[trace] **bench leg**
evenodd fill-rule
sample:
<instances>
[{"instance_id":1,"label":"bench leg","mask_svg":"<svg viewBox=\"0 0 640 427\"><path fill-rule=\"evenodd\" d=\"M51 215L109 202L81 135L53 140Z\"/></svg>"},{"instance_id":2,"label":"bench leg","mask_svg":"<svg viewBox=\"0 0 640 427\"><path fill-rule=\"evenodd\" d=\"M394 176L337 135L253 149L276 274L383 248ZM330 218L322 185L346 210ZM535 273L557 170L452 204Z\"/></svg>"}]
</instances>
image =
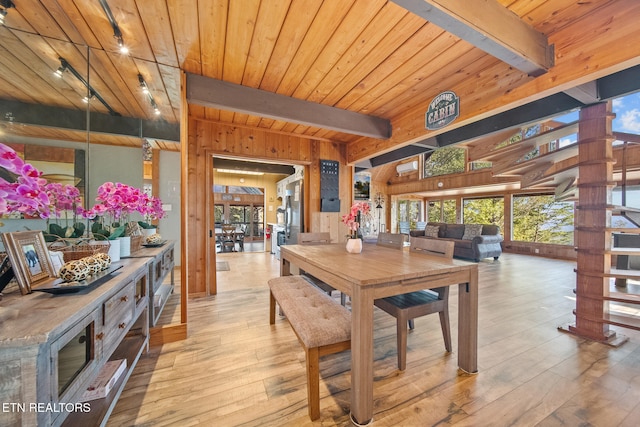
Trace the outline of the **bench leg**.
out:
<instances>
[{"instance_id":1,"label":"bench leg","mask_svg":"<svg viewBox=\"0 0 640 427\"><path fill-rule=\"evenodd\" d=\"M305 349L306 355L307 382L308 400L308 408L309 416L312 421L318 419L320 416L319 399L320 401L319 392L319 355L318 348L312 348L310 349Z\"/></svg>"},{"instance_id":2,"label":"bench leg","mask_svg":"<svg viewBox=\"0 0 640 427\"><path fill-rule=\"evenodd\" d=\"M271 324L275 324L275 313L276 301L273 295L270 290L270 312L269 317L270 315L269 323Z\"/></svg>"}]
</instances>

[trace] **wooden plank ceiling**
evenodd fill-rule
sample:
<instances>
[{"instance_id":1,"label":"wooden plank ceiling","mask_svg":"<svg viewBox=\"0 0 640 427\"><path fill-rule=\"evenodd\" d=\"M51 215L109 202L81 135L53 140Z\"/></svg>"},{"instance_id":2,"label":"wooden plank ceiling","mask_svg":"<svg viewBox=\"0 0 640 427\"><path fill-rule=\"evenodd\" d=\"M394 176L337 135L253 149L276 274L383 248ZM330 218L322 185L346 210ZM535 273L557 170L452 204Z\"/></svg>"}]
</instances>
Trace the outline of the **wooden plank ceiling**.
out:
<instances>
[{"instance_id":1,"label":"wooden plank ceiling","mask_svg":"<svg viewBox=\"0 0 640 427\"><path fill-rule=\"evenodd\" d=\"M119 53L114 31L99 0L14 0L15 7L8 9L4 27L0 25L0 99L83 111L86 88L67 71L61 80L52 76L63 58L81 74L116 113L126 117L177 124L180 116L180 71L390 121L394 133L390 141L370 149L357 148L367 157L390 150L393 144L406 143L420 134L404 125L410 112L425 111L429 102L441 91L453 89L464 99L462 108L490 110L481 103L510 93L537 78L513 67L520 61L537 67L529 37L541 40L554 40L557 55L569 55L556 47L572 37L563 30L582 21L586 27L603 15L639 14L638 3L632 0L481 0L465 3L477 19L446 8L456 2L449 0L424 0L425 5L445 10L445 18L455 20L449 32L408 9L422 2L374 0L107 0L130 54ZM206 120L358 145L372 140L353 133L225 109L190 104L190 114ZM13 129L13 133L74 140L83 138L81 132L65 130L63 122L58 126ZM135 137L102 134L95 141L120 145L138 144ZM142 92L138 76L142 75L161 114L156 115L147 96ZM92 111L108 115L108 110L94 98L91 102ZM493 47L486 47L476 35L488 30ZM476 37L461 37L453 28L474 29ZM497 58L505 48L516 60L511 64ZM178 150L179 144L159 142L160 148ZM504 17L509 17L509 31L504 31ZM480 13L485 9L501 12L493 15ZM545 65L532 75L545 74Z\"/></svg>"}]
</instances>

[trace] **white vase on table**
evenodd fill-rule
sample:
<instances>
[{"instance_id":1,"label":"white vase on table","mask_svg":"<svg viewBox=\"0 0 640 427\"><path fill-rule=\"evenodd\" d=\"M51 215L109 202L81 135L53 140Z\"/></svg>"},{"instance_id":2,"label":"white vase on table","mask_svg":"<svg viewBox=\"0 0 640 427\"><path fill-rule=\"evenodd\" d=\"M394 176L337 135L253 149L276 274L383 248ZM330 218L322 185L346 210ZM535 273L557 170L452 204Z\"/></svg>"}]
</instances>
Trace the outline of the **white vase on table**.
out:
<instances>
[{"instance_id":1,"label":"white vase on table","mask_svg":"<svg viewBox=\"0 0 640 427\"><path fill-rule=\"evenodd\" d=\"M361 253L362 251L362 239L358 238L349 238L347 241L346 245L346 249L348 253Z\"/></svg>"},{"instance_id":2,"label":"white vase on table","mask_svg":"<svg viewBox=\"0 0 640 427\"><path fill-rule=\"evenodd\" d=\"M124 236L117 239L120 243L120 257L125 257L130 256L131 252L131 237L129 236Z\"/></svg>"},{"instance_id":3,"label":"white vase on table","mask_svg":"<svg viewBox=\"0 0 640 427\"><path fill-rule=\"evenodd\" d=\"M116 239L108 241L110 245L108 252L109 257L110 257L112 262L114 262L119 261L121 257L120 254L120 240Z\"/></svg>"}]
</instances>

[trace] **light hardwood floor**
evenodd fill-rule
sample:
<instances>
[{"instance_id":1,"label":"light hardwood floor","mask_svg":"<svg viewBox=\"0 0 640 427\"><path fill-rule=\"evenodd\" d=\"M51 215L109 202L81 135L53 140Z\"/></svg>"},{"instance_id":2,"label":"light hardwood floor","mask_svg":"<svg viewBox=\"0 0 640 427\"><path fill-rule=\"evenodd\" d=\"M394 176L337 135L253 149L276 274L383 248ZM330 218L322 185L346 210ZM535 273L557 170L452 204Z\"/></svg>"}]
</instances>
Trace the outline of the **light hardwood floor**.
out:
<instances>
[{"instance_id":1,"label":"light hardwood floor","mask_svg":"<svg viewBox=\"0 0 640 427\"><path fill-rule=\"evenodd\" d=\"M629 336L631 340L618 349L585 340L556 330L573 319L575 275L574 263L505 253L498 262L487 260L480 262L478 375L457 373L457 287L453 287L450 303L454 354L446 354L437 315L416 319L416 329L408 335L407 371L398 372L395 345L395 319L379 310L375 311L374 426L420 426L443 425L470 426L636 426L640 417L640 333L622 329L617 332ZM348 411L350 395L349 351L321 359L321 419L312 424L307 415L304 354L286 320L279 319L270 327L267 279L278 276L279 266L274 257L266 253L218 254L218 260L229 261L230 271L218 272L219 295L189 301L189 335L186 340L151 349L135 369L109 421L109 426L307 426L350 426Z\"/></svg>"}]
</instances>

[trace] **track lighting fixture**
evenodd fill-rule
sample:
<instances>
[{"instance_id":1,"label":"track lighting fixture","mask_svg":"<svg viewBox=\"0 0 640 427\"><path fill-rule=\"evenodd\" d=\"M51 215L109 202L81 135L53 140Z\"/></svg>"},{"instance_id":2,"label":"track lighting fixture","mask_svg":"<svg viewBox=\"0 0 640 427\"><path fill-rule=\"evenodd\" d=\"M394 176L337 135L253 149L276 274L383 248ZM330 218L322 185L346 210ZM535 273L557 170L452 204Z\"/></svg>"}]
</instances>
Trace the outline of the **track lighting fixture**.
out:
<instances>
[{"instance_id":1,"label":"track lighting fixture","mask_svg":"<svg viewBox=\"0 0 640 427\"><path fill-rule=\"evenodd\" d=\"M138 81L143 93L147 96L151 105L154 110L155 115L160 115L161 113L160 109L158 108L157 104L150 91L146 82L141 74L138 74Z\"/></svg>"},{"instance_id":2,"label":"track lighting fixture","mask_svg":"<svg viewBox=\"0 0 640 427\"><path fill-rule=\"evenodd\" d=\"M10 0L0 0L0 7L2 7L2 9L0 9L0 25L4 25L4 20L8 13L8 9L10 8L14 8L15 7L14 3Z\"/></svg>"},{"instance_id":3,"label":"track lighting fixture","mask_svg":"<svg viewBox=\"0 0 640 427\"><path fill-rule=\"evenodd\" d=\"M99 0L102 7L109 21L114 33L114 38L116 39L119 49L122 54L128 54L129 51L124 42L123 36L121 31L116 21L106 0Z\"/></svg>"},{"instance_id":4,"label":"track lighting fixture","mask_svg":"<svg viewBox=\"0 0 640 427\"><path fill-rule=\"evenodd\" d=\"M84 102L88 103L90 99L94 97L102 103L112 116L120 116L100 95L79 72L64 59L64 58L60 57L59 58L61 65L53 74L61 78L63 75L64 71L68 71L86 87L88 91L88 95L83 98Z\"/></svg>"},{"instance_id":5,"label":"track lighting fixture","mask_svg":"<svg viewBox=\"0 0 640 427\"><path fill-rule=\"evenodd\" d=\"M62 65L54 72L55 77L62 78L63 74L66 70L66 66Z\"/></svg>"}]
</instances>

